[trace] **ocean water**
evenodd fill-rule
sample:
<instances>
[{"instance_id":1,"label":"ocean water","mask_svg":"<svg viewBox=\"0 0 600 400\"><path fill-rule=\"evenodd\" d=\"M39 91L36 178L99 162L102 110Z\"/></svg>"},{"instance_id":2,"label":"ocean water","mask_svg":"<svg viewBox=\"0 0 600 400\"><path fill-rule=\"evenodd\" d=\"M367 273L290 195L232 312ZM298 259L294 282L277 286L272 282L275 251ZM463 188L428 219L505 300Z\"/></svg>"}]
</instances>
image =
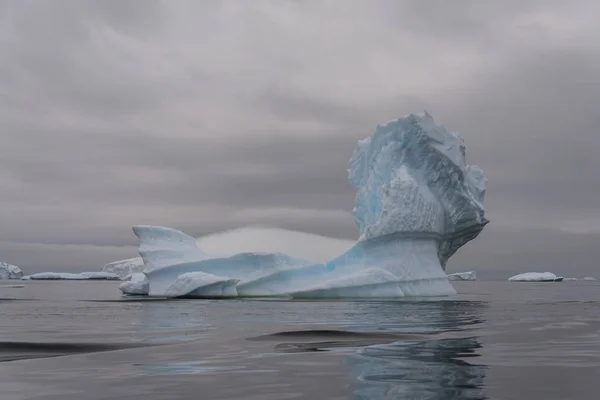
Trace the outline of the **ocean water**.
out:
<instances>
[{"instance_id":1,"label":"ocean water","mask_svg":"<svg viewBox=\"0 0 600 400\"><path fill-rule=\"evenodd\" d=\"M600 376L600 283L579 281L557 283L453 282L460 295L446 298L391 301L187 300L123 300L115 282L21 281L24 287L7 287L5 282L0 283L0 400L183 399L408 399L597 399L597 381Z\"/></svg>"}]
</instances>

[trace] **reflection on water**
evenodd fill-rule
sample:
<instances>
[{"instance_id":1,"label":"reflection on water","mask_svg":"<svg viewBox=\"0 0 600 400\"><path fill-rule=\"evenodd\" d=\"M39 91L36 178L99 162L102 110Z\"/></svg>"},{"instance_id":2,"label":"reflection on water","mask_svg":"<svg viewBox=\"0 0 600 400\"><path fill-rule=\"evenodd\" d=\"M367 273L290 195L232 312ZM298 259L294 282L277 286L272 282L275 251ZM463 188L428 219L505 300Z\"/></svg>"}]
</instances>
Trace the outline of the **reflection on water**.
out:
<instances>
[{"instance_id":1,"label":"reflection on water","mask_svg":"<svg viewBox=\"0 0 600 400\"><path fill-rule=\"evenodd\" d=\"M110 283L38 282L28 283L25 288L10 292L17 300L2 300L0 316L0 348L0 395L0 399L96 400L112 398L143 398L149 400L168 400L176 398L237 399L400 399L596 399L596 377L600 361L600 304L597 300L598 286L586 284L518 285L502 282L464 282L463 294L453 298L394 301L266 301L248 300L226 301L120 301L117 287ZM15 360L38 358L35 362Z\"/></svg>"},{"instance_id":2,"label":"reflection on water","mask_svg":"<svg viewBox=\"0 0 600 400\"><path fill-rule=\"evenodd\" d=\"M413 399L460 399L468 400L485 399L483 383L487 367L470 361L479 356L477 350L482 346L476 337L438 339L432 336L431 340L404 340L386 344L374 345L362 348L345 360L350 367L353 380L353 393L355 399L388 399L392 398ZM379 310L371 304L365 303L359 307L369 308L371 312L385 317L385 329L389 329L421 334L455 332L470 328L483 322L481 314L486 303L449 301L433 302L408 303L403 311L395 315L389 310Z\"/></svg>"},{"instance_id":3,"label":"reflection on water","mask_svg":"<svg viewBox=\"0 0 600 400\"><path fill-rule=\"evenodd\" d=\"M484 320L482 314L487 305L483 302L445 300L434 301L312 302L277 301L263 302L220 302L178 301L150 302L145 304L136 325L145 341L176 343L198 338L220 341L218 346L207 348L191 342L184 354L172 354L169 358L133 364L139 376L210 375L223 382L243 374L251 374L254 380L269 385L271 377L294 362L294 357L315 355L311 362L318 365L321 356L339 358L341 362L330 364L328 372L347 377L352 399L486 399L483 383L488 368L476 362L482 344L473 333ZM275 332L256 336L235 337L241 330L249 332ZM330 385L324 380L316 380L313 385ZM272 331L269 326L279 329L283 326L291 329Z\"/></svg>"},{"instance_id":4,"label":"reflection on water","mask_svg":"<svg viewBox=\"0 0 600 400\"><path fill-rule=\"evenodd\" d=\"M391 398L414 399L458 399L465 400L486 399L482 385L486 372L486 366L465 362L463 358L476 356L475 350L481 346L476 338L465 338L412 342L397 342L392 344L372 346L359 350L358 354L347 357L346 363L351 366L354 380L353 390L355 399L387 399Z\"/></svg>"}]
</instances>

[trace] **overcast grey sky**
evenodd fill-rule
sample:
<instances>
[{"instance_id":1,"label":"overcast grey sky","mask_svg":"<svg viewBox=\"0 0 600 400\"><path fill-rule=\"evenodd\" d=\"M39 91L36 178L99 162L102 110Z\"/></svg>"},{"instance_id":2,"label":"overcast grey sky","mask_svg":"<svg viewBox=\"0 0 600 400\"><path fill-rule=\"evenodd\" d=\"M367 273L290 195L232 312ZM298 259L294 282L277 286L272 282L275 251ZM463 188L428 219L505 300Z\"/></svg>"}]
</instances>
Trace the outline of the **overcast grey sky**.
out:
<instances>
[{"instance_id":1,"label":"overcast grey sky","mask_svg":"<svg viewBox=\"0 0 600 400\"><path fill-rule=\"evenodd\" d=\"M600 238L600 112L600 3L592 0L486 1L325 1L155 1L151 0L55 1L0 0L0 259L37 270L97 269L106 262L133 255L131 225L141 223L174 226L196 236L243 225L260 223L345 238L357 237L351 214L354 192L347 180L347 163L357 139L370 135L377 123L424 109L466 140L468 161L482 167L489 180L486 206L491 223L480 237L458 253L453 264L482 268L527 265L593 269Z\"/></svg>"}]
</instances>

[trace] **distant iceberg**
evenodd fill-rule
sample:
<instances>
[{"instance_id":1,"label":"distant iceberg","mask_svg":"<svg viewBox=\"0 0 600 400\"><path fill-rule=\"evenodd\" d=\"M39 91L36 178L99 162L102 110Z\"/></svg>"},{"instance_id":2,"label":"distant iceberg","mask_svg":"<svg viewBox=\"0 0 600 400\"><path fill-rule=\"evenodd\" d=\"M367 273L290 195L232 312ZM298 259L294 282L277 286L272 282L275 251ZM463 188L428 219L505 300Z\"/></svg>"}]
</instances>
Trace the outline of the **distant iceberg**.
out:
<instances>
[{"instance_id":1,"label":"distant iceberg","mask_svg":"<svg viewBox=\"0 0 600 400\"><path fill-rule=\"evenodd\" d=\"M115 274L104 272L92 272L70 273L43 272L21 277L22 280L121 280L120 276Z\"/></svg>"},{"instance_id":2,"label":"distant iceberg","mask_svg":"<svg viewBox=\"0 0 600 400\"><path fill-rule=\"evenodd\" d=\"M476 281L476 275L475 271L471 271L467 272L463 272L448 274L448 279L452 281Z\"/></svg>"},{"instance_id":3,"label":"distant iceberg","mask_svg":"<svg viewBox=\"0 0 600 400\"><path fill-rule=\"evenodd\" d=\"M23 272L19 267L4 262L0 262L0 280L15 279L19 279L23 276Z\"/></svg>"},{"instance_id":4,"label":"distant iceberg","mask_svg":"<svg viewBox=\"0 0 600 400\"><path fill-rule=\"evenodd\" d=\"M582 280L587 281L595 281L598 279L594 277L583 277Z\"/></svg>"},{"instance_id":5,"label":"distant iceberg","mask_svg":"<svg viewBox=\"0 0 600 400\"><path fill-rule=\"evenodd\" d=\"M107 264L102 268L102 272L112 273L118 275L122 278L134 273L139 273L143 271L144 267L143 260L139 257L134 258L112 262Z\"/></svg>"},{"instance_id":6,"label":"distant iceberg","mask_svg":"<svg viewBox=\"0 0 600 400\"><path fill-rule=\"evenodd\" d=\"M540 272L528 272L530 273L525 273L513 276L508 279L509 281L526 282L560 282L565 278L559 277L552 273L548 272L538 273Z\"/></svg>"},{"instance_id":7,"label":"distant iceberg","mask_svg":"<svg viewBox=\"0 0 600 400\"><path fill-rule=\"evenodd\" d=\"M466 164L464 143L459 136L436 124L428 113L410 115L377 127L373 136L360 141L350 161L349 178L357 191L353 214L360 233L359 239L353 247L327 262L318 263L280 253L245 253L224 257L212 256L199 249L194 238L174 229L152 226L134 226L133 230L140 242L139 251L144 263L143 272L149 280L149 296L183 297L281 296L299 298L442 296L456 293L444 271L447 260L462 246L477 236L488 222L483 205L487 180L479 168Z\"/></svg>"}]
</instances>

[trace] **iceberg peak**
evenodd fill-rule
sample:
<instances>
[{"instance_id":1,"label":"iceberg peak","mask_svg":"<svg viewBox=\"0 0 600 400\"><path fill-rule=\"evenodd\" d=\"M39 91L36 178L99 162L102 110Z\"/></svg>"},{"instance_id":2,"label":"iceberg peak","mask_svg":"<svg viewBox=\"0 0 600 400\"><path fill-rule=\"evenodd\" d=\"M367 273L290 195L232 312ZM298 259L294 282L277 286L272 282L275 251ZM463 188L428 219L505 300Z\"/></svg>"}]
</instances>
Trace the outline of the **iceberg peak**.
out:
<instances>
[{"instance_id":1,"label":"iceberg peak","mask_svg":"<svg viewBox=\"0 0 600 400\"><path fill-rule=\"evenodd\" d=\"M426 112L411 114L383 125L378 125L373 136L359 141L350 161L349 180L357 190L353 214L360 233L360 240L366 240L392 234L430 236L439 241L438 256L443 267L457 249L477 236L488 222L483 205L487 180L479 167L466 164L466 149L463 141L458 135L435 123L433 117Z\"/></svg>"}]
</instances>

